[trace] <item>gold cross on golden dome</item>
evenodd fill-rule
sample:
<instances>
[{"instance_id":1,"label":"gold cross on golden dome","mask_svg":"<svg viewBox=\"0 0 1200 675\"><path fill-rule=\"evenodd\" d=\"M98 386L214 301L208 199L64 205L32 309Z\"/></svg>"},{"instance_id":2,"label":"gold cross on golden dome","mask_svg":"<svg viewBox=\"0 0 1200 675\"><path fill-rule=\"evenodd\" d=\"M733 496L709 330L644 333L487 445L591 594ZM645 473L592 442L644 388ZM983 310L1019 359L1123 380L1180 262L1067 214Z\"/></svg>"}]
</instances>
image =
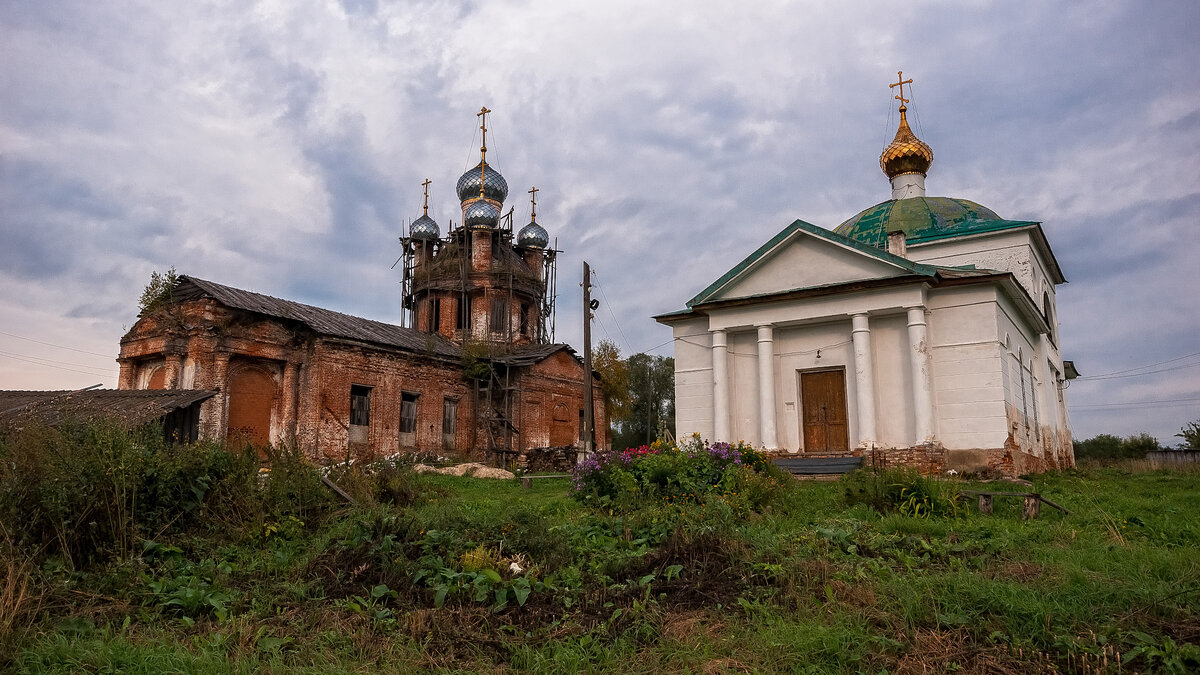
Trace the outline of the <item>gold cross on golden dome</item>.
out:
<instances>
[{"instance_id":1,"label":"gold cross on golden dome","mask_svg":"<svg viewBox=\"0 0 1200 675\"><path fill-rule=\"evenodd\" d=\"M531 196L531 221L536 220L536 193L540 190L534 186L528 191Z\"/></svg>"},{"instance_id":2,"label":"gold cross on golden dome","mask_svg":"<svg viewBox=\"0 0 1200 675\"><path fill-rule=\"evenodd\" d=\"M898 82L890 84L889 88L900 86L900 91L899 95L895 96L896 99L901 101L901 109L905 109L905 104L910 100L904 98L904 93L903 88L904 84L909 84L913 83L913 79L903 80L902 71L898 71Z\"/></svg>"},{"instance_id":3,"label":"gold cross on golden dome","mask_svg":"<svg viewBox=\"0 0 1200 675\"><path fill-rule=\"evenodd\" d=\"M424 215L427 215L428 211L428 198L429 194L428 187L431 183L431 182L427 177L422 184L424 189Z\"/></svg>"}]
</instances>

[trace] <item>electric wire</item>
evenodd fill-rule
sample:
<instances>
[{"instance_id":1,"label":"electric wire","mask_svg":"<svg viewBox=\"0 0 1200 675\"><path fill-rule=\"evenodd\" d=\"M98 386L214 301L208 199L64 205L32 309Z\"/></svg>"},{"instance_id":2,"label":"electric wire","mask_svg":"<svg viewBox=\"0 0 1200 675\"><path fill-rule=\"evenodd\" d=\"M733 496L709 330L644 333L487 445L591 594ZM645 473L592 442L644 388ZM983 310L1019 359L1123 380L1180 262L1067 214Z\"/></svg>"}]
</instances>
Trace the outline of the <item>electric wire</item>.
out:
<instances>
[{"instance_id":1,"label":"electric wire","mask_svg":"<svg viewBox=\"0 0 1200 675\"><path fill-rule=\"evenodd\" d=\"M55 368L61 370L85 374L95 377L100 376L109 377L113 377L113 373L109 372L102 375L96 372L91 372L59 365L52 363L44 363L2 352L0 352L0 356L45 367Z\"/></svg>"},{"instance_id":2,"label":"electric wire","mask_svg":"<svg viewBox=\"0 0 1200 675\"><path fill-rule=\"evenodd\" d=\"M1196 402L1200 402L1200 397L1192 397L1190 398L1162 399L1157 400L1137 401L1114 403L1075 405L1069 406L1073 410L1101 409L1131 407L1152 406L1170 404L1176 405Z\"/></svg>"},{"instance_id":3,"label":"electric wire","mask_svg":"<svg viewBox=\"0 0 1200 675\"><path fill-rule=\"evenodd\" d=\"M1142 366L1091 376L1082 376L1076 379L1085 380L1103 378L1123 374L1167 364L1193 357L1200 356L1200 351L1182 356Z\"/></svg>"},{"instance_id":4,"label":"electric wire","mask_svg":"<svg viewBox=\"0 0 1200 675\"><path fill-rule=\"evenodd\" d=\"M112 354L102 354L56 344L44 341L18 335L4 331L0 331L0 334L31 342L82 353L108 358L112 358Z\"/></svg>"}]
</instances>

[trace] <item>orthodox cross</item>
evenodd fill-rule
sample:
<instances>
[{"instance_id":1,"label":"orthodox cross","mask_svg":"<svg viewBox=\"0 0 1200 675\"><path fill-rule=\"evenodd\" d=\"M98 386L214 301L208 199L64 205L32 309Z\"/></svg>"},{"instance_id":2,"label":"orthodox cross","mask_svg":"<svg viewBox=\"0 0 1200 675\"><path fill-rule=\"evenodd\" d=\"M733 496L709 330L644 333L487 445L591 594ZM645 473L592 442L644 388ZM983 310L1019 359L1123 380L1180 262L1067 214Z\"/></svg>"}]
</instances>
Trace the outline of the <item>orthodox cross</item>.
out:
<instances>
[{"instance_id":1,"label":"orthodox cross","mask_svg":"<svg viewBox=\"0 0 1200 675\"><path fill-rule=\"evenodd\" d=\"M536 192L540 190L534 186L528 191L531 195L531 221L536 221Z\"/></svg>"},{"instance_id":2,"label":"orthodox cross","mask_svg":"<svg viewBox=\"0 0 1200 675\"><path fill-rule=\"evenodd\" d=\"M483 106L477 116L481 118L482 141L481 148L481 166L480 198L484 198L484 188L486 164L486 115L492 111Z\"/></svg>"},{"instance_id":3,"label":"orthodox cross","mask_svg":"<svg viewBox=\"0 0 1200 675\"><path fill-rule=\"evenodd\" d=\"M432 183L428 178L422 183L424 190L424 215L427 215L428 211L428 186Z\"/></svg>"},{"instance_id":4,"label":"orthodox cross","mask_svg":"<svg viewBox=\"0 0 1200 675\"><path fill-rule=\"evenodd\" d=\"M896 99L901 101L901 108L903 109L908 101L910 100L903 97L903 88L904 84L909 84L913 83L913 79L904 80L902 76L902 71L898 71L898 82L896 83L889 84L889 88L900 87L900 91L899 95L895 96Z\"/></svg>"}]
</instances>

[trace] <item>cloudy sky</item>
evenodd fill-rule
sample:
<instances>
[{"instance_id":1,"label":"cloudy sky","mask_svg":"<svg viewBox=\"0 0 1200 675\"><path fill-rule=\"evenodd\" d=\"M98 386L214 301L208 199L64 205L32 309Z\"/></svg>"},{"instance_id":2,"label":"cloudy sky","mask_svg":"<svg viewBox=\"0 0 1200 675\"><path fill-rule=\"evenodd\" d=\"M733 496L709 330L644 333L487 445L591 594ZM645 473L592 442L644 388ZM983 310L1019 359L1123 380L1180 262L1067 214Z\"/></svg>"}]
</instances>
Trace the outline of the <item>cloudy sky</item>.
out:
<instances>
[{"instance_id":1,"label":"cloudy sky","mask_svg":"<svg viewBox=\"0 0 1200 675\"><path fill-rule=\"evenodd\" d=\"M380 320L399 322L398 235L421 211L421 181L432 179L431 215L444 227L459 216L453 181L478 160L477 110L490 107L489 160L508 178L518 225L529 217L525 189L539 187L539 219L560 247L558 339L581 344L578 283L584 258L596 268L601 303L596 331L630 352L671 353L669 331L648 317L675 308L797 217L830 228L891 194L876 159L896 129L892 83L899 69L915 79L910 104L917 133L936 151L928 194L972 199L1008 218L1041 221L1070 282L1058 291L1064 353L1086 375L1067 392L1076 437L1150 431L1167 443L1185 422L1200 419L1200 74L1200 2L1178 1L706 2L439 1L329 0L122 2L0 2L0 388L69 388L116 383L118 339L136 319L136 302L152 271L165 269Z\"/></svg>"}]
</instances>

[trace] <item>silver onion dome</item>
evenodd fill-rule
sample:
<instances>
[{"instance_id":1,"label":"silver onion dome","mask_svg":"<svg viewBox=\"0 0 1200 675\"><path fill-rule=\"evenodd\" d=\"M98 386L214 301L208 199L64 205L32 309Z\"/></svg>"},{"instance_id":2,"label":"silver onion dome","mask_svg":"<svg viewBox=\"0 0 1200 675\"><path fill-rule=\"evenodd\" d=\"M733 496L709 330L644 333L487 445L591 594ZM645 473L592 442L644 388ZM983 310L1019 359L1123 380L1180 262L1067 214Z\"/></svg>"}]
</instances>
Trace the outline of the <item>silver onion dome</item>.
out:
<instances>
[{"instance_id":1,"label":"silver onion dome","mask_svg":"<svg viewBox=\"0 0 1200 675\"><path fill-rule=\"evenodd\" d=\"M549 243L549 239L548 232L541 226L535 222L531 221L518 232L516 246L523 248L528 248L545 249Z\"/></svg>"},{"instance_id":2,"label":"silver onion dome","mask_svg":"<svg viewBox=\"0 0 1200 675\"><path fill-rule=\"evenodd\" d=\"M476 229L493 228L497 226L500 215L499 209L489 202L480 200L469 205L464 211L463 222L465 226L470 229Z\"/></svg>"},{"instance_id":3,"label":"silver onion dome","mask_svg":"<svg viewBox=\"0 0 1200 675\"><path fill-rule=\"evenodd\" d=\"M423 241L436 240L440 238L440 229L436 222L426 214L418 218L411 224L409 235L411 239Z\"/></svg>"},{"instance_id":4,"label":"silver onion dome","mask_svg":"<svg viewBox=\"0 0 1200 675\"><path fill-rule=\"evenodd\" d=\"M508 184L501 174L485 163L481 162L480 164L464 173L458 180L456 189L460 202L478 198L480 194L481 166L483 173L484 197L502 203L508 195Z\"/></svg>"}]
</instances>

